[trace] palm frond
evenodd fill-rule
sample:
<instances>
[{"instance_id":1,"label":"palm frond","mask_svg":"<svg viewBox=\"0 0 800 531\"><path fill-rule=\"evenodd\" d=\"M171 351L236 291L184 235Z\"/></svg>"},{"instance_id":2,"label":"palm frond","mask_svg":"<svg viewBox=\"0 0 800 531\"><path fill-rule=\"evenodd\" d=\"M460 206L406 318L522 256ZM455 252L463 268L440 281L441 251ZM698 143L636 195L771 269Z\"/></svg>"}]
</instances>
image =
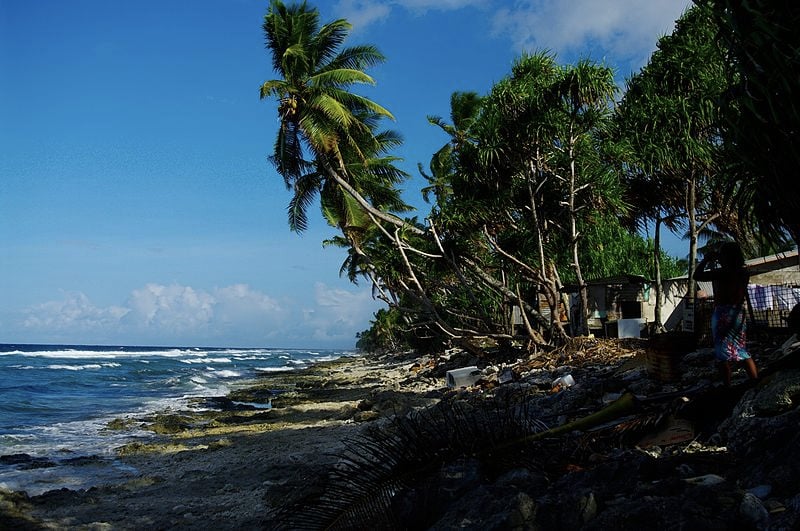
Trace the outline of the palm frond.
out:
<instances>
[{"instance_id":1,"label":"palm frond","mask_svg":"<svg viewBox=\"0 0 800 531\"><path fill-rule=\"evenodd\" d=\"M344 86L356 83L375 85L375 80L365 72L353 69L348 69L341 68L337 69L331 69L320 72L317 74L309 77L308 81L311 86Z\"/></svg>"},{"instance_id":2,"label":"palm frond","mask_svg":"<svg viewBox=\"0 0 800 531\"><path fill-rule=\"evenodd\" d=\"M334 69L346 68L351 69L363 70L382 63L385 61L385 57L375 46L369 45L360 45L358 46L353 46L342 49L339 53L327 66L327 68Z\"/></svg>"},{"instance_id":3,"label":"palm frond","mask_svg":"<svg viewBox=\"0 0 800 531\"><path fill-rule=\"evenodd\" d=\"M338 19L322 26L314 40L314 48L318 54L315 62L315 66L320 67L324 67L334 61L341 54L337 52L344 42L352 29L352 25L347 21L343 19Z\"/></svg>"},{"instance_id":4,"label":"palm frond","mask_svg":"<svg viewBox=\"0 0 800 531\"><path fill-rule=\"evenodd\" d=\"M474 481L479 482L492 478L509 469L525 465L524 451L520 447L493 452L506 441L519 439L546 430L545 425L532 419L529 403L517 396L504 401L445 401L431 408L395 417L391 426L373 429L364 435L350 440L331 474L326 478L322 494L304 498L275 510L268 517L270 527L276 529L375 529L424 528L435 522L452 499L451 493L442 486L453 484L452 469L466 466L473 471Z\"/></svg>"},{"instance_id":5,"label":"palm frond","mask_svg":"<svg viewBox=\"0 0 800 531\"><path fill-rule=\"evenodd\" d=\"M287 208L289 226L291 230L298 233L306 230L308 225L307 212L314 199L319 192L321 184L321 178L319 174L308 174L294 181L294 194Z\"/></svg>"}]
</instances>

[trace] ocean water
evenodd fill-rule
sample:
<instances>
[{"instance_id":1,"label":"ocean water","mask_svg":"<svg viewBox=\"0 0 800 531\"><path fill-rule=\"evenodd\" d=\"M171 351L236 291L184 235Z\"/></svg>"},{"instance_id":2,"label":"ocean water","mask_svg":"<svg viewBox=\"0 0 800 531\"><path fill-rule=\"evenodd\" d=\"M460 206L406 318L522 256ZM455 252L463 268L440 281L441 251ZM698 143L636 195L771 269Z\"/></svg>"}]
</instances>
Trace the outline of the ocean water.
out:
<instances>
[{"instance_id":1,"label":"ocean water","mask_svg":"<svg viewBox=\"0 0 800 531\"><path fill-rule=\"evenodd\" d=\"M110 420L168 409L185 409L192 397L221 396L258 378L259 374L270 371L303 368L313 363L355 354L344 350L320 350L248 348L204 348L55 345L20 345L0 344L0 486L33 494L56 488L83 488L100 480L103 475L125 473L114 459L114 449L133 440L153 437L149 432L115 432L104 429ZM18 459L19 454L25 454L31 458Z\"/></svg>"}]
</instances>

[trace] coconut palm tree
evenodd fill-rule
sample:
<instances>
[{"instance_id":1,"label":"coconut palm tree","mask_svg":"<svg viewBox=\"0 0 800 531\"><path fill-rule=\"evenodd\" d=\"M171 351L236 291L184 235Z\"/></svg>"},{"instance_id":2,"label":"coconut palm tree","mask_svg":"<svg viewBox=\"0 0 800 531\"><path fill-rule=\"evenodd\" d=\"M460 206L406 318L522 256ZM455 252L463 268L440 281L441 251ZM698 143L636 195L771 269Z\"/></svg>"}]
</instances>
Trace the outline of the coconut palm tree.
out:
<instances>
[{"instance_id":1,"label":"coconut palm tree","mask_svg":"<svg viewBox=\"0 0 800 531\"><path fill-rule=\"evenodd\" d=\"M383 151L382 139L374 134L375 118L393 118L390 112L375 102L351 91L352 85L376 83L364 70L383 61L385 57L372 45L342 47L352 25L342 18L320 26L318 10L309 8L305 2L287 6L281 0L272 0L263 24L267 48L271 51L273 67L280 77L263 83L260 90L260 98L277 97L280 125L271 159L288 187L296 191L290 209L290 225L299 230L305 228L305 211L316 193L323 189L326 181L332 181L370 216L401 227L410 228L404 221L373 204L364 192L375 175L371 172L352 172L353 163L359 161L367 165L370 154Z\"/></svg>"},{"instance_id":2,"label":"coconut palm tree","mask_svg":"<svg viewBox=\"0 0 800 531\"><path fill-rule=\"evenodd\" d=\"M450 116L452 123L448 124L439 116L427 116L429 123L437 126L450 136L450 140L432 156L430 167L432 175L427 175L420 166L420 172L430 184L421 190L424 200L429 201L430 194L433 193L437 203L444 203L452 193L452 175L455 170L454 166L455 158L470 140L470 129L479 117L483 98L474 92L455 92L451 95L450 104Z\"/></svg>"}]
</instances>

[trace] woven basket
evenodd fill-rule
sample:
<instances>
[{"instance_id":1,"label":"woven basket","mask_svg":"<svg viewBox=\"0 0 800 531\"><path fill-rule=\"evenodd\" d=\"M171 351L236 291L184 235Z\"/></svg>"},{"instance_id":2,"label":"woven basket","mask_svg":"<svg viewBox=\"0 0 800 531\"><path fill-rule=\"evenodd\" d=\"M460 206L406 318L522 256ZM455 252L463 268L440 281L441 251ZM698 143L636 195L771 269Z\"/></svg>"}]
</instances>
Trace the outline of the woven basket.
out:
<instances>
[{"instance_id":1,"label":"woven basket","mask_svg":"<svg viewBox=\"0 0 800 531\"><path fill-rule=\"evenodd\" d=\"M645 357L647 374L658 381L669 382L680 380L681 376L680 362L685 354L694 350L696 343L696 336L689 332L669 332L652 336L648 341Z\"/></svg>"}]
</instances>

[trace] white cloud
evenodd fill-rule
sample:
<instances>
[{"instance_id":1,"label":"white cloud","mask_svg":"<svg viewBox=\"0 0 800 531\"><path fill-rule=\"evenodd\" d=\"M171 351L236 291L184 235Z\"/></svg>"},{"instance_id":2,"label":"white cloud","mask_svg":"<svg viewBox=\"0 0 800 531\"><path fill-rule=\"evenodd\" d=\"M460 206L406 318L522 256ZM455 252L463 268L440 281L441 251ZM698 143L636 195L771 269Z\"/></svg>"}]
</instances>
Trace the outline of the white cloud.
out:
<instances>
[{"instance_id":1,"label":"white cloud","mask_svg":"<svg viewBox=\"0 0 800 531\"><path fill-rule=\"evenodd\" d=\"M391 6L385 2L373 0L340 0L333 8L337 18L343 18L352 24L354 31L358 31L362 30L373 23L383 21L387 19L391 11Z\"/></svg>"},{"instance_id":2,"label":"white cloud","mask_svg":"<svg viewBox=\"0 0 800 531\"><path fill-rule=\"evenodd\" d=\"M556 53L559 58L567 54L585 55L588 51L593 60L603 60L607 54L613 57L612 64L621 64L624 59L633 69L643 66L654 49L658 37L672 32L675 20L691 5L691 0L601 0L523 0L515 3L514 8L499 9L492 20L492 34L497 35L508 35L517 50L549 49Z\"/></svg>"},{"instance_id":3,"label":"white cloud","mask_svg":"<svg viewBox=\"0 0 800 531\"><path fill-rule=\"evenodd\" d=\"M315 305L313 309L306 308L304 312L304 330L317 341L326 341L339 342L348 338L353 338L356 332L360 332L368 327L369 321L373 314L383 304L373 299L369 290L365 289L355 292L330 287L323 283L317 282L314 287L315 293Z\"/></svg>"},{"instance_id":4,"label":"white cloud","mask_svg":"<svg viewBox=\"0 0 800 531\"><path fill-rule=\"evenodd\" d=\"M417 11L440 10L440 11L455 10L473 6L480 7L490 6L493 3L489 0L396 0L396 3L409 10Z\"/></svg>"},{"instance_id":5,"label":"white cloud","mask_svg":"<svg viewBox=\"0 0 800 531\"><path fill-rule=\"evenodd\" d=\"M144 288L133 291L128 301L128 305L131 311L127 316L128 322L134 326L155 329L171 330L180 334L198 329L209 324L213 317L215 300L213 296L203 291L199 291L189 287L175 284L168 286L153 284L148 284Z\"/></svg>"},{"instance_id":6,"label":"white cloud","mask_svg":"<svg viewBox=\"0 0 800 531\"><path fill-rule=\"evenodd\" d=\"M214 290L215 304L214 326L220 335L243 334L251 335L257 330L267 337L275 337L289 319L290 309L282 305L275 299L263 293L253 290L247 284L239 284Z\"/></svg>"},{"instance_id":7,"label":"white cloud","mask_svg":"<svg viewBox=\"0 0 800 531\"><path fill-rule=\"evenodd\" d=\"M39 304L25 310L19 333L38 342L149 344L185 346L282 346L331 348L352 347L356 333L365 329L379 304L373 300L367 288L354 291L332 288L319 282L313 286L313 294L301 294L305 297L313 296L314 302L310 305L298 299L280 301L245 284L237 284L208 291L178 284L164 285L152 283L133 291L123 306L98 307L83 293L65 292L62 299Z\"/></svg>"},{"instance_id":8,"label":"white cloud","mask_svg":"<svg viewBox=\"0 0 800 531\"><path fill-rule=\"evenodd\" d=\"M568 56L587 57L620 68L622 76L645 65L659 37L671 33L676 19L692 4L692 0L522 0L509 1L475 0L339 0L333 7L334 16L345 18L353 24L355 31L360 31L372 24L387 21L395 9L405 9L417 15L424 15L432 11L454 11L470 7L481 9L490 21L491 29L487 30L492 36L508 38L516 52L546 49L555 52L560 63Z\"/></svg>"},{"instance_id":9,"label":"white cloud","mask_svg":"<svg viewBox=\"0 0 800 531\"><path fill-rule=\"evenodd\" d=\"M105 308L100 308L93 305L85 294L77 292L64 292L62 300L48 302L31 307L25 311L22 326L27 329L35 329L52 330L56 332L66 330L75 330L81 332L93 331L115 326L130 310L124 307L112 306Z\"/></svg>"},{"instance_id":10,"label":"white cloud","mask_svg":"<svg viewBox=\"0 0 800 531\"><path fill-rule=\"evenodd\" d=\"M332 7L336 17L344 18L353 25L354 31L359 31L376 22L382 22L388 19L394 7L404 8L417 14L424 14L431 10L444 11L456 10L472 6L491 6L491 0L361 0L340 0Z\"/></svg>"}]
</instances>

